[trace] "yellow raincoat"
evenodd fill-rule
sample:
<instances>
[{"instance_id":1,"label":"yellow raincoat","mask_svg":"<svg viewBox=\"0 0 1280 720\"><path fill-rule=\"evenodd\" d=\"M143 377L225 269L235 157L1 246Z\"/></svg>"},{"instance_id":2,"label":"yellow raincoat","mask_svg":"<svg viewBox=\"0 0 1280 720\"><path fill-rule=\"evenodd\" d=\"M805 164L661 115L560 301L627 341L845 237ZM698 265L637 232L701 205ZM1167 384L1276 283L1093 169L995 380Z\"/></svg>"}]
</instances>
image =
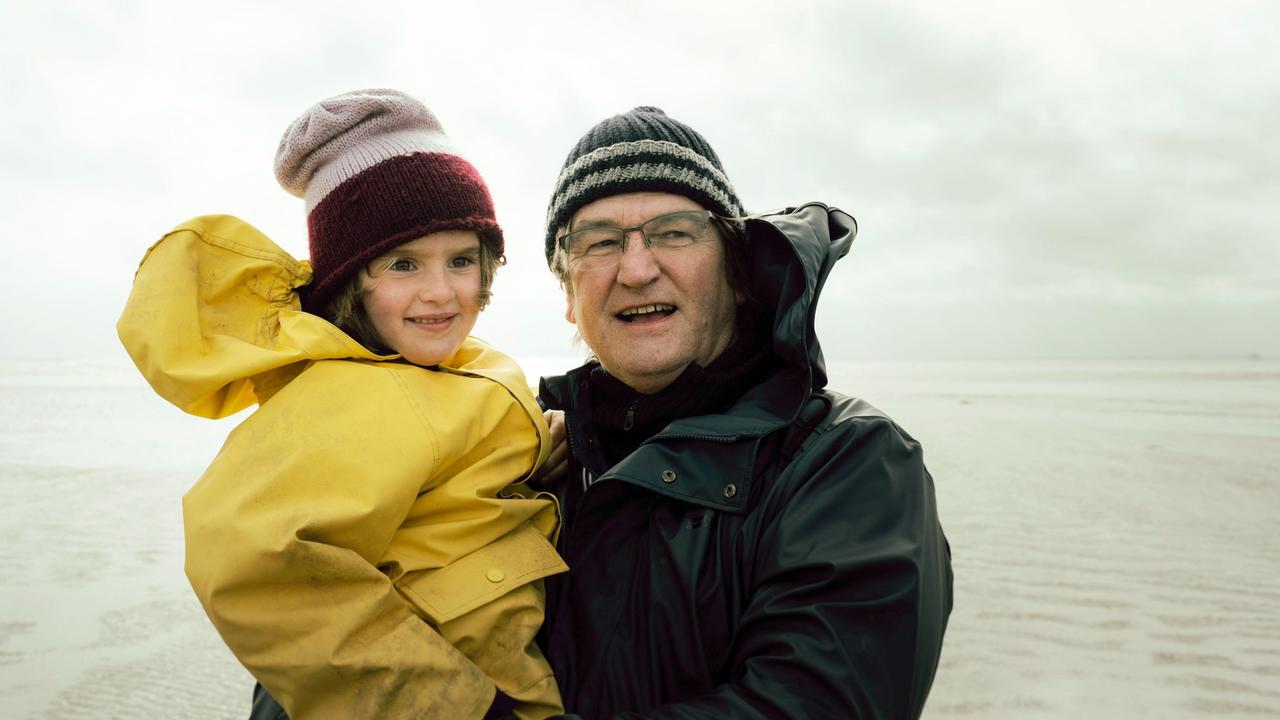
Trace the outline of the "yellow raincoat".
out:
<instances>
[{"instance_id":1,"label":"yellow raincoat","mask_svg":"<svg viewBox=\"0 0 1280 720\"><path fill-rule=\"evenodd\" d=\"M156 392L189 413L217 419L259 402L260 407L232 432L210 467L184 498L187 574L210 619L232 651L295 720L317 718L481 717L499 688L518 701L518 716L541 717L562 713L558 688L533 639L543 616L542 578L568 569L551 545L558 521L555 502L518 484L549 454L549 431L519 369L508 357L470 337L449 362L431 370L372 353L322 318L300 311L296 289L310 281L310 265L295 260L254 228L231 216L204 216L181 225L154 245L142 261L118 329L121 340Z\"/></svg>"}]
</instances>

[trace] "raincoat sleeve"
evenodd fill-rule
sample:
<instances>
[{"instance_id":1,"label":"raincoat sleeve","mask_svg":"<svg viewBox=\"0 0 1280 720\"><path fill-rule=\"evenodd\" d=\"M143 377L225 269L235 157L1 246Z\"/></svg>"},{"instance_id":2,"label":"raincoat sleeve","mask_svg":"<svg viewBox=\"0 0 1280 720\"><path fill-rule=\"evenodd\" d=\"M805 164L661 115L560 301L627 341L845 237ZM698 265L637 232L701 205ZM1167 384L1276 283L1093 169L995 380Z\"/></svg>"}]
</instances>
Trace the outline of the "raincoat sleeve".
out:
<instances>
[{"instance_id":1,"label":"raincoat sleeve","mask_svg":"<svg viewBox=\"0 0 1280 720\"><path fill-rule=\"evenodd\" d=\"M914 718L920 715L935 672L953 596L950 552L938 520L933 487L918 444L886 418L863 419L835 424L800 453L777 482L789 483L785 504L767 510L774 519L762 534L752 570L755 579L726 674L734 680L705 696L625 718Z\"/></svg>"},{"instance_id":2,"label":"raincoat sleeve","mask_svg":"<svg viewBox=\"0 0 1280 720\"><path fill-rule=\"evenodd\" d=\"M493 682L412 611L377 565L418 494L429 489L439 458L431 427L395 372L359 362L325 361L311 366L233 431L217 458L184 500L187 574L200 601L229 648L294 719L367 717L480 717L495 696Z\"/></svg>"}]
</instances>

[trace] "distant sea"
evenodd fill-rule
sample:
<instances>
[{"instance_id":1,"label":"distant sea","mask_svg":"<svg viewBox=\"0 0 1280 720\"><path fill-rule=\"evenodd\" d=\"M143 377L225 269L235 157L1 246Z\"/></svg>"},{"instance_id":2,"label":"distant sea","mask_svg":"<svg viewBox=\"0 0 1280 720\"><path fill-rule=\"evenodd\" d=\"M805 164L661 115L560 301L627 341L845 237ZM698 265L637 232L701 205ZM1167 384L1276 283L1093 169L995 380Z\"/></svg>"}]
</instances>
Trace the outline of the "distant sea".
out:
<instances>
[{"instance_id":1,"label":"distant sea","mask_svg":"<svg viewBox=\"0 0 1280 720\"><path fill-rule=\"evenodd\" d=\"M1280 717L1280 367L1280 361L1258 359L1040 362L830 363L831 386L882 408L922 444L954 555L956 604L925 718ZM244 718L253 681L224 647L189 590L182 569L181 496L206 466L237 419L215 422L188 417L158 398L126 363L0 361L0 696L6 718ZM565 358L524 358L530 378L577 364Z\"/></svg>"}]
</instances>

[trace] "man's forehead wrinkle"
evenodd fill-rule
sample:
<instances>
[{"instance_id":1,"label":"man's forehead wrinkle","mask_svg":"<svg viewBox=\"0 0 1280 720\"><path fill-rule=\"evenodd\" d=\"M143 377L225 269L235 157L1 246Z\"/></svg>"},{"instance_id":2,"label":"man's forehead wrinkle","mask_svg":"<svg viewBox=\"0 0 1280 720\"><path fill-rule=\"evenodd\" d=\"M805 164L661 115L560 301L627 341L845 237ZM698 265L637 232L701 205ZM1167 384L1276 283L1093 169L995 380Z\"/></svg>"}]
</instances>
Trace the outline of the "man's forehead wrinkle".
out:
<instances>
[{"instance_id":1,"label":"man's forehead wrinkle","mask_svg":"<svg viewBox=\"0 0 1280 720\"><path fill-rule=\"evenodd\" d=\"M624 227L621 217L629 212L644 211L643 219L638 219L635 224L641 224L661 216L681 212L704 210L704 205L690 198L674 193L636 193L637 197L628 198L624 206L613 206L606 209L590 207L593 203L581 209L570 218L567 230L571 231L592 227ZM607 196L595 202L605 202L620 196ZM584 212L588 213L585 218L577 219ZM621 195L631 195L629 192Z\"/></svg>"}]
</instances>

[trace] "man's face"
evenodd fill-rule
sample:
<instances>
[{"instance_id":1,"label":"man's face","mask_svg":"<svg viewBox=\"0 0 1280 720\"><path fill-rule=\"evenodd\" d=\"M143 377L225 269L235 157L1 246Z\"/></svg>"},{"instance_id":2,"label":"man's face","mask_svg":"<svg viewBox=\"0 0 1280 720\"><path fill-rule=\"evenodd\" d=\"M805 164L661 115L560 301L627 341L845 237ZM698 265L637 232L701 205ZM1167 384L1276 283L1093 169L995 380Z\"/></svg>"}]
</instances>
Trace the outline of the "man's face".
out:
<instances>
[{"instance_id":1,"label":"man's face","mask_svg":"<svg viewBox=\"0 0 1280 720\"><path fill-rule=\"evenodd\" d=\"M713 225L707 241L657 255L646 246L637 230L631 233L615 268L582 270L569 266L566 320L577 325L581 336L609 373L639 392L654 393L670 385L692 361L705 367L731 343L738 300L728 282L723 241ZM667 213L704 209L696 202L676 194L645 192L616 195L592 202L579 209L570 220L569 231L591 223L630 228Z\"/></svg>"}]
</instances>

